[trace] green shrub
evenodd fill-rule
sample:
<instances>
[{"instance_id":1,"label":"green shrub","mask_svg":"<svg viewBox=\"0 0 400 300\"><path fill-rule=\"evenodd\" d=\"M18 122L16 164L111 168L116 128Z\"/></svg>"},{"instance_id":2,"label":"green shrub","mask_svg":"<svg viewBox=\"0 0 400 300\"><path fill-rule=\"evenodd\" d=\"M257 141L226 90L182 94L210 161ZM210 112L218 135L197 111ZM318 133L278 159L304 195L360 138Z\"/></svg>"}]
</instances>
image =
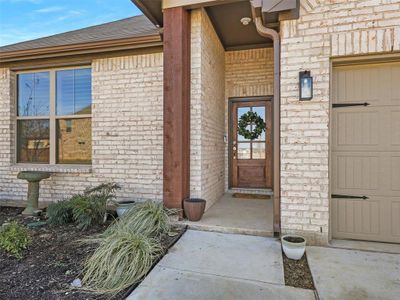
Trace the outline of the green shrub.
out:
<instances>
[{"instance_id":1,"label":"green shrub","mask_svg":"<svg viewBox=\"0 0 400 300\"><path fill-rule=\"evenodd\" d=\"M146 201L134 205L127 211L123 215L120 219L115 221L105 232L104 235L109 235L115 232L120 232L125 229L151 237L158 237L169 232L171 228L170 216L176 212L175 210L166 209L162 203L151 201Z\"/></svg>"},{"instance_id":2,"label":"green shrub","mask_svg":"<svg viewBox=\"0 0 400 300\"><path fill-rule=\"evenodd\" d=\"M150 269L154 261L162 252L162 248L158 240L130 231L122 231L120 232L115 232L111 235L104 238L99 245L92 256L85 262L84 269L84 276L82 280L87 289L91 290L98 293L113 294L117 294L132 285L138 282Z\"/></svg>"},{"instance_id":3,"label":"green shrub","mask_svg":"<svg viewBox=\"0 0 400 300\"><path fill-rule=\"evenodd\" d=\"M73 195L70 199L50 204L47 210L48 222L55 225L62 225L73 222L81 229L86 229L92 225L101 223L105 220L107 211L107 203L114 199L116 190L120 188L116 183L105 183L93 188L86 189L82 194Z\"/></svg>"},{"instance_id":4,"label":"green shrub","mask_svg":"<svg viewBox=\"0 0 400 300\"><path fill-rule=\"evenodd\" d=\"M80 229L86 229L93 224L99 224L105 221L107 210L107 203L111 202L115 197L115 193L117 189L120 189L120 186L114 183L105 183L93 188L87 189L82 195L80 194L73 196L70 200L71 205L72 209L72 213L74 221Z\"/></svg>"},{"instance_id":5,"label":"green shrub","mask_svg":"<svg viewBox=\"0 0 400 300\"><path fill-rule=\"evenodd\" d=\"M49 204L49 205L46 211L48 219L48 223L54 225L64 225L72 222L73 220L72 207L71 209L70 201L64 200L62 201L61 201Z\"/></svg>"},{"instance_id":6,"label":"green shrub","mask_svg":"<svg viewBox=\"0 0 400 300\"><path fill-rule=\"evenodd\" d=\"M22 258L22 250L27 248L27 246L31 244L31 239L28 230L22 225L14 221L10 223L5 224L0 227L0 248L14 256L18 258Z\"/></svg>"}]
</instances>

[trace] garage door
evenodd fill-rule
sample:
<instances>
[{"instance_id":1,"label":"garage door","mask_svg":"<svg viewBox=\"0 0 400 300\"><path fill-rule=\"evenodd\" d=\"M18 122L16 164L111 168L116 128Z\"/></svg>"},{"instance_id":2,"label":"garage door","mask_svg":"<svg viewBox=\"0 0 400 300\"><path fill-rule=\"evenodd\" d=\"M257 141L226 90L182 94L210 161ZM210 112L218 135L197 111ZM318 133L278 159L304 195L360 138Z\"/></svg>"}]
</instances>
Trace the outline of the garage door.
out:
<instances>
[{"instance_id":1,"label":"garage door","mask_svg":"<svg viewBox=\"0 0 400 300\"><path fill-rule=\"evenodd\" d=\"M332 168L331 186L332 232L334 238L354 239L400 243L400 62L335 67L333 71L332 130L331 158Z\"/></svg>"}]
</instances>

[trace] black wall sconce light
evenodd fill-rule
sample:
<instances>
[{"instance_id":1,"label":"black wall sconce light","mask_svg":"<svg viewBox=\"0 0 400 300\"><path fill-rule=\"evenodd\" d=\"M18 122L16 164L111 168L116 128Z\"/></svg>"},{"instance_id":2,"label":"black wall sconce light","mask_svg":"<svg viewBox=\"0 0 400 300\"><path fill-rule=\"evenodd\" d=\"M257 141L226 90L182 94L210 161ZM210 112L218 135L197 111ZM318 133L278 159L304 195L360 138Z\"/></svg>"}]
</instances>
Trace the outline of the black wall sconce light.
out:
<instances>
[{"instance_id":1,"label":"black wall sconce light","mask_svg":"<svg viewBox=\"0 0 400 300\"><path fill-rule=\"evenodd\" d=\"M311 100L313 97L313 79L310 71L301 71L303 72L299 72L299 99L300 101Z\"/></svg>"}]
</instances>

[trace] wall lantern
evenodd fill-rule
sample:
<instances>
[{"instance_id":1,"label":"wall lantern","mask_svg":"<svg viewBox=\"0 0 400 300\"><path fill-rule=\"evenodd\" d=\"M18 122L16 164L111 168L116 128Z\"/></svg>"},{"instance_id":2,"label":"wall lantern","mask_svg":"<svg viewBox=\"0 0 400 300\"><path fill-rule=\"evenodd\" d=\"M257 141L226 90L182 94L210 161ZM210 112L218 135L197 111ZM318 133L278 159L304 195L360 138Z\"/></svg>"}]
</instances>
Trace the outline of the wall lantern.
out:
<instances>
[{"instance_id":1,"label":"wall lantern","mask_svg":"<svg viewBox=\"0 0 400 300\"><path fill-rule=\"evenodd\" d=\"M303 72L299 72L299 93L300 91L299 100L302 101L307 100L311 100L313 97L313 79L310 71L301 71Z\"/></svg>"}]
</instances>

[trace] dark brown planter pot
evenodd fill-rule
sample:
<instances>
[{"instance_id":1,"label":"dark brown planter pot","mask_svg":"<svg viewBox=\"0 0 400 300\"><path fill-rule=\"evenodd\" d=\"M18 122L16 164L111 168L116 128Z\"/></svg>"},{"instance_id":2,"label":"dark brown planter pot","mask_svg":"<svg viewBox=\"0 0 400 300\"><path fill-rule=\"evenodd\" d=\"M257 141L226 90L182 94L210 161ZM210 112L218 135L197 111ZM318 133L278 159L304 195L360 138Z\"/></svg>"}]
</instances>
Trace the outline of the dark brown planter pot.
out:
<instances>
[{"instance_id":1,"label":"dark brown planter pot","mask_svg":"<svg viewBox=\"0 0 400 300\"><path fill-rule=\"evenodd\" d=\"M202 199L194 198L188 198L184 200L184 210L185 214L189 221L199 221L202 217L204 213L206 205L206 200Z\"/></svg>"}]
</instances>

